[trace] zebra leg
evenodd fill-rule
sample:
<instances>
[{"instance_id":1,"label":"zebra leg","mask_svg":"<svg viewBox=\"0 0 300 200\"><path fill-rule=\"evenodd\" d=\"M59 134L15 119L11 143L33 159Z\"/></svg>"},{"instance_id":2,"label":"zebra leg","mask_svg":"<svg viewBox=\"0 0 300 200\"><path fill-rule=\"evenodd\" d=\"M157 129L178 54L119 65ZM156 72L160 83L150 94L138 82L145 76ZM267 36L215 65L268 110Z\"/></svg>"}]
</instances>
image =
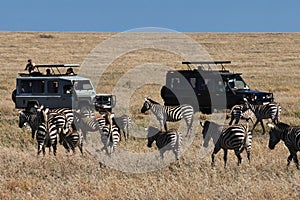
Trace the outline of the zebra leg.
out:
<instances>
[{"instance_id":1,"label":"zebra leg","mask_svg":"<svg viewBox=\"0 0 300 200\"><path fill-rule=\"evenodd\" d=\"M178 152L174 147L173 150L172 150L175 156L175 159L178 160L179 160Z\"/></svg>"},{"instance_id":2,"label":"zebra leg","mask_svg":"<svg viewBox=\"0 0 300 200\"><path fill-rule=\"evenodd\" d=\"M53 149L53 155L56 156L57 146L55 143L52 145Z\"/></svg>"},{"instance_id":3,"label":"zebra leg","mask_svg":"<svg viewBox=\"0 0 300 200\"><path fill-rule=\"evenodd\" d=\"M251 161L250 156L251 155L250 151L247 151L247 158L249 162L250 165L250 159Z\"/></svg>"},{"instance_id":4,"label":"zebra leg","mask_svg":"<svg viewBox=\"0 0 300 200\"><path fill-rule=\"evenodd\" d=\"M32 139L34 139L35 134L35 130L32 130Z\"/></svg>"},{"instance_id":5,"label":"zebra leg","mask_svg":"<svg viewBox=\"0 0 300 200\"><path fill-rule=\"evenodd\" d=\"M296 166L299 171L299 164L296 152L293 156L293 159Z\"/></svg>"},{"instance_id":6,"label":"zebra leg","mask_svg":"<svg viewBox=\"0 0 300 200\"><path fill-rule=\"evenodd\" d=\"M252 133L253 131L257 125L259 121L259 120L258 118L253 126L253 127L251 131Z\"/></svg>"},{"instance_id":7,"label":"zebra leg","mask_svg":"<svg viewBox=\"0 0 300 200\"><path fill-rule=\"evenodd\" d=\"M235 117L231 116L231 121L230 119L229 125L232 125L233 120L234 122L234 118Z\"/></svg>"},{"instance_id":8,"label":"zebra leg","mask_svg":"<svg viewBox=\"0 0 300 200\"><path fill-rule=\"evenodd\" d=\"M160 156L163 161L164 159L164 150L160 149L162 150L158 150L160 151Z\"/></svg>"},{"instance_id":9,"label":"zebra leg","mask_svg":"<svg viewBox=\"0 0 300 200\"><path fill-rule=\"evenodd\" d=\"M293 158L293 156L291 152L290 155L288 157L287 162L287 166L289 166L291 161Z\"/></svg>"},{"instance_id":10,"label":"zebra leg","mask_svg":"<svg viewBox=\"0 0 300 200\"><path fill-rule=\"evenodd\" d=\"M167 133L167 122L164 122L164 128Z\"/></svg>"},{"instance_id":11,"label":"zebra leg","mask_svg":"<svg viewBox=\"0 0 300 200\"><path fill-rule=\"evenodd\" d=\"M260 120L260 123L262 127L263 131L262 135L266 134L265 133L265 128L263 122L263 120Z\"/></svg>"},{"instance_id":12,"label":"zebra leg","mask_svg":"<svg viewBox=\"0 0 300 200\"><path fill-rule=\"evenodd\" d=\"M233 150L235 151L235 155L237 156L238 160L238 165L237 163L238 167L240 165L242 161L242 156L241 158L240 151L237 149Z\"/></svg>"},{"instance_id":13,"label":"zebra leg","mask_svg":"<svg viewBox=\"0 0 300 200\"><path fill-rule=\"evenodd\" d=\"M211 161L211 166L214 167L214 158L216 154L220 151L221 147L217 146L214 148L214 150L211 156L212 162Z\"/></svg>"},{"instance_id":14,"label":"zebra leg","mask_svg":"<svg viewBox=\"0 0 300 200\"><path fill-rule=\"evenodd\" d=\"M227 160L228 150L227 149L223 149L224 153L223 160L224 158L224 168L226 168Z\"/></svg>"}]
</instances>

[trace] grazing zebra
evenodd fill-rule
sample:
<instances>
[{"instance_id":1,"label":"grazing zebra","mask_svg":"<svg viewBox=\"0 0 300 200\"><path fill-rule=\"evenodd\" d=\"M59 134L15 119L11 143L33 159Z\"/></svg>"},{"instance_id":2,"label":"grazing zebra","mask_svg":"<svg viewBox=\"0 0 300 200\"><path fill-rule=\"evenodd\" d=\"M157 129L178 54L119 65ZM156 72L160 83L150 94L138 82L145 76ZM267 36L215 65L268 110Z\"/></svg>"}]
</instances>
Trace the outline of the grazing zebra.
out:
<instances>
[{"instance_id":1,"label":"grazing zebra","mask_svg":"<svg viewBox=\"0 0 300 200\"><path fill-rule=\"evenodd\" d=\"M104 145L104 147L100 150L105 150L108 155L111 155L117 148L118 144L120 140L120 135L118 127L115 125L106 125L102 127L101 136L101 140ZM109 154L108 147L110 147L110 152Z\"/></svg>"},{"instance_id":2,"label":"grazing zebra","mask_svg":"<svg viewBox=\"0 0 300 200\"><path fill-rule=\"evenodd\" d=\"M81 131L76 130L76 128L74 124L73 123L71 129L68 130L67 134L63 135L62 141L62 145L63 145L67 152L68 153L70 152L70 148L75 154L75 148L78 147L82 155L83 155L82 146L83 148L82 136Z\"/></svg>"},{"instance_id":3,"label":"grazing zebra","mask_svg":"<svg viewBox=\"0 0 300 200\"><path fill-rule=\"evenodd\" d=\"M212 160L211 165L214 166L214 159L215 155L219 152L221 148L224 150L224 167L226 167L228 149L233 149L238 159L238 165L241 164L242 158L240 155L245 148L247 152L247 157L250 164L250 154L252 141L252 137L251 132L248 132L248 124L245 126L241 124L228 126L227 128L222 129L222 126L217 124L213 122L205 121L203 128L202 135L203 133L204 142L203 147L207 147L210 140L212 138L215 145L213 152L211 156Z\"/></svg>"},{"instance_id":4,"label":"grazing zebra","mask_svg":"<svg viewBox=\"0 0 300 200\"><path fill-rule=\"evenodd\" d=\"M253 124L253 118L255 117L253 112L249 109L245 110L245 107L242 103L241 105L237 105L233 106L230 112L230 120L229 125L232 125L233 121L235 120L234 124L238 124L241 119L248 121L251 120Z\"/></svg>"},{"instance_id":5,"label":"grazing zebra","mask_svg":"<svg viewBox=\"0 0 300 200\"><path fill-rule=\"evenodd\" d=\"M270 149L274 149L276 145L280 140L284 141L284 142L290 153L287 160L287 165L288 167L292 159L296 165L297 169L299 169L299 164L297 156L297 152L300 151L300 127L290 126L284 123L280 122L274 125L272 124L268 124L268 126L272 128L271 129L269 133L270 135L269 143L269 147Z\"/></svg>"},{"instance_id":6,"label":"grazing zebra","mask_svg":"<svg viewBox=\"0 0 300 200\"><path fill-rule=\"evenodd\" d=\"M19 128L22 128L26 122L27 123L28 123L31 129L32 133L32 139L34 139L35 134L38 129L40 123L39 118L38 116L37 118L37 113L34 113L26 111L20 111L19 114Z\"/></svg>"},{"instance_id":7,"label":"grazing zebra","mask_svg":"<svg viewBox=\"0 0 300 200\"><path fill-rule=\"evenodd\" d=\"M263 123L263 119L271 119L274 124L275 122L275 124L279 122L279 119L281 111L281 107L279 104L275 103L271 103L260 105L256 105L249 103L245 98L245 105L244 103L245 108L243 109L247 110L250 109L254 114L256 118L256 121L253 126L252 131L253 131L258 123L259 121L261 125L263 130L263 134L265 134L265 128Z\"/></svg>"},{"instance_id":8,"label":"grazing zebra","mask_svg":"<svg viewBox=\"0 0 300 200\"><path fill-rule=\"evenodd\" d=\"M113 124L117 126L118 127L121 132L122 130L125 140L126 141L129 137L129 130L131 123L131 118L127 115L123 115L119 117L113 117L112 120Z\"/></svg>"},{"instance_id":9,"label":"grazing zebra","mask_svg":"<svg viewBox=\"0 0 300 200\"><path fill-rule=\"evenodd\" d=\"M152 143L155 141L156 141L156 145L160 152L161 159L164 159L164 155L165 151L170 150L172 150L175 155L176 160L179 160L180 148L181 148L182 140L182 134L176 130L174 129L170 130L166 132L161 132L158 128L152 127L151 126L147 128L148 136L148 142L147 146L150 148L152 147Z\"/></svg>"},{"instance_id":10,"label":"grazing zebra","mask_svg":"<svg viewBox=\"0 0 300 200\"><path fill-rule=\"evenodd\" d=\"M172 107L170 106L164 106L148 98L145 98L145 101L143 107L141 108L141 112L144 113L148 110L151 110L152 112L156 117L160 124L161 131L163 131L163 126L166 132L167 130L167 126L166 121L175 122L184 119L187 125L187 132L186 136L188 135L192 128L193 121L194 115L194 110L192 106L190 105L184 104L177 106Z\"/></svg>"}]
</instances>

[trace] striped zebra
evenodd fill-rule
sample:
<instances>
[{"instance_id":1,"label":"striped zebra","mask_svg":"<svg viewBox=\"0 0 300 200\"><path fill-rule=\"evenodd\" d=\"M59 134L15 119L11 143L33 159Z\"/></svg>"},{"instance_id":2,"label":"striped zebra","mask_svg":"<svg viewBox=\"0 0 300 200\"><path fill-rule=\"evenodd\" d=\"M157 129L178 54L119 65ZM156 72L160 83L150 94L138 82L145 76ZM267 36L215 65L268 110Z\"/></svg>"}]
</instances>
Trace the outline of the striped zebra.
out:
<instances>
[{"instance_id":1,"label":"striped zebra","mask_svg":"<svg viewBox=\"0 0 300 200\"><path fill-rule=\"evenodd\" d=\"M108 155L110 155L116 151L118 144L120 140L120 135L118 127L115 125L109 126L111 125L106 125L102 127L101 136L101 140L104 145L104 147L100 150L105 150ZM109 154L108 147L110 147L110 152Z\"/></svg>"},{"instance_id":2,"label":"striped zebra","mask_svg":"<svg viewBox=\"0 0 300 200\"><path fill-rule=\"evenodd\" d=\"M269 141L269 145L268 145L270 149L274 149L280 140L284 141L285 144L288 149L290 154L288 157L287 161L287 165L288 167L293 158L293 160L298 170L299 168L299 164L297 156L297 152L300 151L300 127L290 126L284 123L280 122L274 125L272 124L268 124L268 125L271 129L269 133L270 136Z\"/></svg>"},{"instance_id":3,"label":"striped zebra","mask_svg":"<svg viewBox=\"0 0 300 200\"><path fill-rule=\"evenodd\" d=\"M24 123L28 123L31 129L32 135L32 139L34 139L36 131L37 131L40 124L39 117L37 117L37 113L36 112L34 113L27 111L20 111L19 114L19 128L21 128L26 124Z\"/></svg>"},{"instance_id":4,"label":"striped zebra","mask_svg":"<svg viewBox=\"0 0 300 200\"><path fill-rule=\"evenodd\" d=\"M279 121L281 110L281 106L277 103L271 103L260 105L256 105L249 103L245 98L245 102L244 106L245 106L244 110L246 110L250 109L254 114L256 118L256 121L253 126L252 131L253 131L258 123L259 121L261 125L263 130L263 134L265 134L265 128L263 123L263 119L271 119L274 124L278 123Z\"/></svg>"},{"instance_id":5,"label":"striped zebra","mask_svg":"<svg viewBox=\"0 0 300 200\"><path fill-rule=\"evenodd\" d=\"M177 106L172 107L170 106L164 106L154 101L149 98L145 98L145 101L142 108L141 107L141 112L144 113L149 110L153 111L152 112L156 117L160 124L161 131L163 131L163 126L166 132L167 130L167 121L171 122L175 122L184 119L187 125L187 132L186 136L188 135L192 128L193 121L194 117L194 110L192 106L190 105L184 104Z\"/></svg>"},{"instance_id":6,"label":"striped zebra","mask_svg":"<svg viewBox=\"0 0 300 200\"><path fill-rule=\"evenodd\" d=\"M131 118L127 115L123 114L125 115L123 115L119 117L113 117L112 120L113 124L117 126L119 128L120 132L122 131L124 136L125 142L129 137L129 129L131 125Z\"/></svg>"},{"instance_id":7,"label":"striped zebra","mask_svg":"<svg viewBox=\"0 0 300 200\"><path fill-rule=\"evenodd\" d=\"M249 109L245 110L245 106L242 104L238 105L233 106L230 112L230 120L229 125L232 125L233 121L235 120L234 124L238 124L240 120L244 120L248 121L251 120L253 124L253 118L255 117L253 112Z\"/></svg>"},{"instance_id":8,"label":"striped zebra","mask_svg":"<svg viewBox=\"0 0 300 200\"><path fill-rule=\"evenodd\" d=\"M226 167L227 161L227 156L228 150L234 150L235 154L238 159L238 165L240 165L242 160L241 154L245 148L246 150L248 160L250 164L250 156L252 141L252 134L248 130L248 124L245 126L241 124L228 126L224 130L222 126L210 121L205 121L203 125L202 135L203 133L204 142L203 146L208 147L209 142L212 137L215 146L213 152L211 156L212 160L211 165L214 166L214 159L215 155L219 152L221 148L224 150L224 167Z\"/></svg>"},{"instance_id":9,"label":"striped zebra","mask_svg":"<svg viewBox=\"0 0 300 200\"><path fill-rule=\"evenodd\" d=\"M78 131L73 123L71 129L68 130L67 134L63 135L62 141L62 145L63 145L67 152L68 153L70 152L70 148L73 152L73 155L75 152L75 148L78 147L82 155L83 155L83 149L82 151L83 143L83 139L81 131Z\"/></svg>"},{"instance_id":10,"label":"striped zebra","mask_svg":"<svg viewBox=\"0 0 300 200\"><path fill-rule=\"evenodd\" d=\"M101 129L105 124L105 119L101 117L86 117L80 113L76 112L74 114L74 122L77 129L80 129L83 135L83 139L86 140L87 133L89 132L93 132L100 131Z\"/></svg>"},{"instance_id":11,"label":"striped zebra","mask_svg":"<svg viewBox=\"0 0 300 200\"><path fill-rule=\"evenodd\" d=\"M19 122L19 127L22 128L26 122L27 123L28 123L32 131L32 138L34 138L35 133L38 129L40 123L39 119L41 118L38 116L41 111L41 110L45 110L44 106L43 105L39 107L35 107L33 112L27 111L20 111ZM61 131L67 132L67 131L71 126L72 122L73 124L74 117L72 109L66 108L61 108L57 109L50 109L52 110L47 109L47 114L50 114L59 115L64 118L66 122L63 128L62 126L61 129L62 127Z\"/></svg>"},{"instance_id":12,"label":"striped zebra","mask_svg":"<svg viewBox=\"0 0 300 200\"><path fill-rule=\"evenodd\" d=\"M152 147L152 143L155 141L156 141L156 145L159 150L161 158L162 159L164 159L164 153L168 150L172 150L175 156L175 160L179 160L180 150L182 143L182 136L181 132L176 131L178 130L173 129L166 132L161 132L158 128L152 127L151 126L147 128L148 135L147 133L148 138L148 142L147 146L150 148Z\"/></svg>"},{"instance_id":13,"label":"striped zebra","mask_svg":"<svg viewBox=\"0 0 300 200\"><path fill-rule=\"evenodd\" d=\"M58 127L56 123L52 123L57 120L53 118L55 117L54 115L48 116L47 114L47 110L42 110L42 115L40 116L41 118L41 122L38 129L36 136L37 141L38 145L38 150L37 155L39 155L42 151L45 156L45 147L49 147L49 149L52 145L53 151L53 155L56 156L57 146L57 136L59 132L59 131Z\"/></svg>"}]
</instances>

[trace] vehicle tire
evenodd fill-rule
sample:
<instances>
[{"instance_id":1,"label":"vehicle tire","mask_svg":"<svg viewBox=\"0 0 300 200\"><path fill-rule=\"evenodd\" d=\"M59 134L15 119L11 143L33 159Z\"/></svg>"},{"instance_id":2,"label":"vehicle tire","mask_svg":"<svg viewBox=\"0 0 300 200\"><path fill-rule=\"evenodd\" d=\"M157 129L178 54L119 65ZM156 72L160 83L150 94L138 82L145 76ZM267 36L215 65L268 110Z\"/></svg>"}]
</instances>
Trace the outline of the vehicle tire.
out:
<instances>
[{"instance_id":1,"label":"vehicle tire","mask_svg":"<svg viewBox=\"0 0 300 200\"><path fill-rule=\"evenodd\" d=\"M12 99L15 104L16 102L16 94L17 90L15 90L17 89L13 90L12 95Z\"/></svg>"}]
</instances>

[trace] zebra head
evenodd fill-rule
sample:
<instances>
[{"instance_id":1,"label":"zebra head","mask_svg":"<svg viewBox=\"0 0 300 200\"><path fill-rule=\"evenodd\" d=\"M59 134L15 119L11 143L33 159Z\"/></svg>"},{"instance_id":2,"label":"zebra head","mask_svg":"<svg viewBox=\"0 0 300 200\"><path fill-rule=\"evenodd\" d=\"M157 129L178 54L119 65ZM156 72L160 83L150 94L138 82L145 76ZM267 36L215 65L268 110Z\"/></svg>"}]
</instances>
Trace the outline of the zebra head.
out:
<instances>
[{"instance_id":1,"label":"zebra head","mask_svg":"<svg viewBox=\"0 0 300 200\"><path fill-rule=\"evenodd\" d=\"M29 122L29 115L26 115L28 114L23 112L25 111L20 111L19 114L19 124L18 124L20 129L21 128L24 126L24 124Z\"/></svg>"},{"instance_id":2,"label":"zebra head","mask_svg":"<svg viewBox=\"0 0 300 200\"><path fill-rule=\"evenodd\" d=\"M210 138L207 137L208 130L210 123L209 121L205 121L203 124L201 121L201 126L203 127L202 134L204 141L203 145L204 147L208 147L208 145Z\"/></svg>"},{"instance_id":3,"label":"zebra head","mask_svg":"<svg viewBox=\"0 0 300 200\"><path fill-rule=\"evenodd\" d=\"M268 126L271 128L269 133L270 137L269 139L269 143L268 145L270 149L274 149L276 145L280 140L282 135L289 127L290 126L281 122L277 123L279 124L274 125L270 123L268 123Z\"/></svg>"},{"instance_id":4,"label":"zebra head","mask_svg":"<svg viewBox=\"0 0 300 200\"><path fill-rule=\"evenodd\" d=\"M203 145L204 147L208 147L209 142L212 138L214 144L216 144L219 138L222 131L222 126L214 122L206 121L205 120L204 124L201 124L203 128L202 133L204 141Z\"/></svg>"},{"instance_id":5,"label":"zebra head","mask_svg":"<svg viewBox=\"0 0 300 200\"><path fill-rule=\"evenodd\" d=\"M151 127L146 128L147 132L147 134L148 142L147 147L151 148L152 146L152 144L156 139L157 134L161 131L158 129L158 128L150 126Z\"/></svg>"},{"instance_id":6,"label":"zebra head","mask_svg":"<svg viewBox=\"0 0 300 200\"><path fill-rule=\"evenodd\" d=\"M141 109L141 113L144 113L150 109L151 107L150 100L149 102L148 98L145 98L145 101L142 108Z\"/></svg>"}]
</instances>

